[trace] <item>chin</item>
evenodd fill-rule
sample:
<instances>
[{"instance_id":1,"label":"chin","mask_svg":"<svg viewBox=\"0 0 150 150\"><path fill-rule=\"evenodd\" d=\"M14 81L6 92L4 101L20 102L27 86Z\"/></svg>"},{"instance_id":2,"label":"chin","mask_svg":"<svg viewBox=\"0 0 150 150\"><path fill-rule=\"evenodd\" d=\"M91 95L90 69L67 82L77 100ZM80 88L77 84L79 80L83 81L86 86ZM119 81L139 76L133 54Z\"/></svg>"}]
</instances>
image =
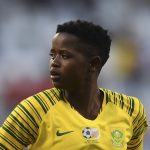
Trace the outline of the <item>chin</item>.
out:
<instances>
[{"instance_id":1,"label":"chin","mask_svg":"<svg viewBox=\"0 0 150 150\"><path fill-rule=\"evenodd\" d=\"M62 89L63 87L61 83L56 82L52 81L53 86L56 88Z\"/></svg>"},{"instance_id":2,"label":"chin","mask_svg":"<svg viewBox=\"0 0 150 150\"><path fill-rule=\"evenodd\" d=\"M55 88L62 89L71 90L75 90L76 88L75 89L76 85L74 84L72 85L71 83L63 80L52 80L52 83Z\"/></svg>"}]
</instances>

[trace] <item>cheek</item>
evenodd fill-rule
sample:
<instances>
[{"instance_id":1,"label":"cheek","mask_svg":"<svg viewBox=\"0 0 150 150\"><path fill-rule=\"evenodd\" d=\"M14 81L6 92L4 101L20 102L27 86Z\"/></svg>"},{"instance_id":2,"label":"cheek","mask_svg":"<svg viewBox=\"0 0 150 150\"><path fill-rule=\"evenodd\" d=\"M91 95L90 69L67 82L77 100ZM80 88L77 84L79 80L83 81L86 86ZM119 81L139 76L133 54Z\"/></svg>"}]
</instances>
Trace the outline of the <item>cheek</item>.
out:
<instances>
[{"instance_id":1,"label":"cheek","mask_svg":"<svg viewBox=\"0 0 150 150\"><path fill-rule=\"evenodd\" d=\"M74 63L64 66L64 68L63 72L65 76L66 77L72 80L77 80L78 78L78 80L85 77L87 74L87 66L83 63L74 62Z\"/></svg>"},{"instance_id":2,"label":"cheek","mask_svg":"<svg viewBox=\"0 0 150 150\"><path fill-rule=\"evenodd\" d=\"M51 60L49 60L49 71L51 67Z\"/></svg>"},{"instance_id":3,"label":"cheek","mask_svg":"<svg viewBox=\"0 0 150 150\"><path fill-rule=\"evenodd\" d=\"M74 65L66 65L68 64L64 65L62 72L63 71L64 76L69 77L74 74L75 74L76 70L76 66Z\"/></svg>"},{"instance_id":4,"label":"cheek","mask_svg":"<svg viewBox=\"0 0 150 150\"><path fill-rule=\"evenodd\" d=\"M53 61L51 58L49 61L49 69L50 69Z\"/></svg>"}]
</instances>

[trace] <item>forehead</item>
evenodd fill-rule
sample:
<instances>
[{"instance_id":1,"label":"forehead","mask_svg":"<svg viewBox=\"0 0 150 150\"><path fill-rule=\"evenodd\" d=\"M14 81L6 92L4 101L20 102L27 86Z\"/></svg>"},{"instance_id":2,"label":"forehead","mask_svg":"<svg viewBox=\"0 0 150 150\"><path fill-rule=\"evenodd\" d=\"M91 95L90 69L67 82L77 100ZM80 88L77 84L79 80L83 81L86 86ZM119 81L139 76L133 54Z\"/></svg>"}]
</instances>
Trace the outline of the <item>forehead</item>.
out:
<instances>
[{"instance_id":1,"label":"forehead","mask_svg":"<svg viewBox=\"0 0 150 150\"><path fill-rule=\"evenodd\" d=\"M59 47L63 47L66 48L64 47L68 48L66 47L73 48L78 46L76 45L80 43L80 39L76 36L72 34L61 32L63 33L56 33L53 38L52 42L52 46L56 48Z\"/></svg>"}]
</instances>

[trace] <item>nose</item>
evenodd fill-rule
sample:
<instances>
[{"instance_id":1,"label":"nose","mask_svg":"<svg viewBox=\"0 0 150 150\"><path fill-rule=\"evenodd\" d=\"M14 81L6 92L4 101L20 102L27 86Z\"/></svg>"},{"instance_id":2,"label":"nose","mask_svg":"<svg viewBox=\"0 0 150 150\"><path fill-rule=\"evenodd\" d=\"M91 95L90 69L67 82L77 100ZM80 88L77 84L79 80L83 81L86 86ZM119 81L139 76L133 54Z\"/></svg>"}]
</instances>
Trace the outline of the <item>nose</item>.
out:
<instances>
[{"instance_id":1,"label":"nose","mask_svg":"<svg viewBox=\"0 0 150 150\"><path fill-rule=\"evenodd\" d=\"M58 55L56 56L55 57L55 58L50 60L50 67L60 67L60 59Z\"/></svg>"}]
</instances>

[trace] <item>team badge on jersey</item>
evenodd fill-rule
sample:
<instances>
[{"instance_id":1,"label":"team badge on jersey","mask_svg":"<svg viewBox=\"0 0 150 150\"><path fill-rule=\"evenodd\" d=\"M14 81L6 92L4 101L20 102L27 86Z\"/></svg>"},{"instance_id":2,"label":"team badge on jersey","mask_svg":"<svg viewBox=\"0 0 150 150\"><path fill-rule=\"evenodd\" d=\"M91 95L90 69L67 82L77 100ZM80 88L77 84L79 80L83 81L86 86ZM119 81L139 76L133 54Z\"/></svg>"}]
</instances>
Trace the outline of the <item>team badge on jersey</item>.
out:
<instances>
[{"instance_id":1,"label":"team badge on jersey","mask_svg":"<svg viewBox=\"0 0 150 150\"><path fill-rule=\"evenodd\" d=\"M85 127L82 131L82 133L83 137L87 139L88 140L89 139L96 140L100 138L100 135L99 130L100 129L96 128Z\"/></svg>"},{"instance_id":2,"label":"team badge on jersey","mask_svg":"<svg viewBox=\"0 0 150 150\"><path fill-rule=\"evenodd\" d=\"M111 130L111 137L112 145L117 146L115 147L120 147L124 146L125 142L125 140L124 131L121 129L115 129Z\"/></svg>"}]
</instances>

